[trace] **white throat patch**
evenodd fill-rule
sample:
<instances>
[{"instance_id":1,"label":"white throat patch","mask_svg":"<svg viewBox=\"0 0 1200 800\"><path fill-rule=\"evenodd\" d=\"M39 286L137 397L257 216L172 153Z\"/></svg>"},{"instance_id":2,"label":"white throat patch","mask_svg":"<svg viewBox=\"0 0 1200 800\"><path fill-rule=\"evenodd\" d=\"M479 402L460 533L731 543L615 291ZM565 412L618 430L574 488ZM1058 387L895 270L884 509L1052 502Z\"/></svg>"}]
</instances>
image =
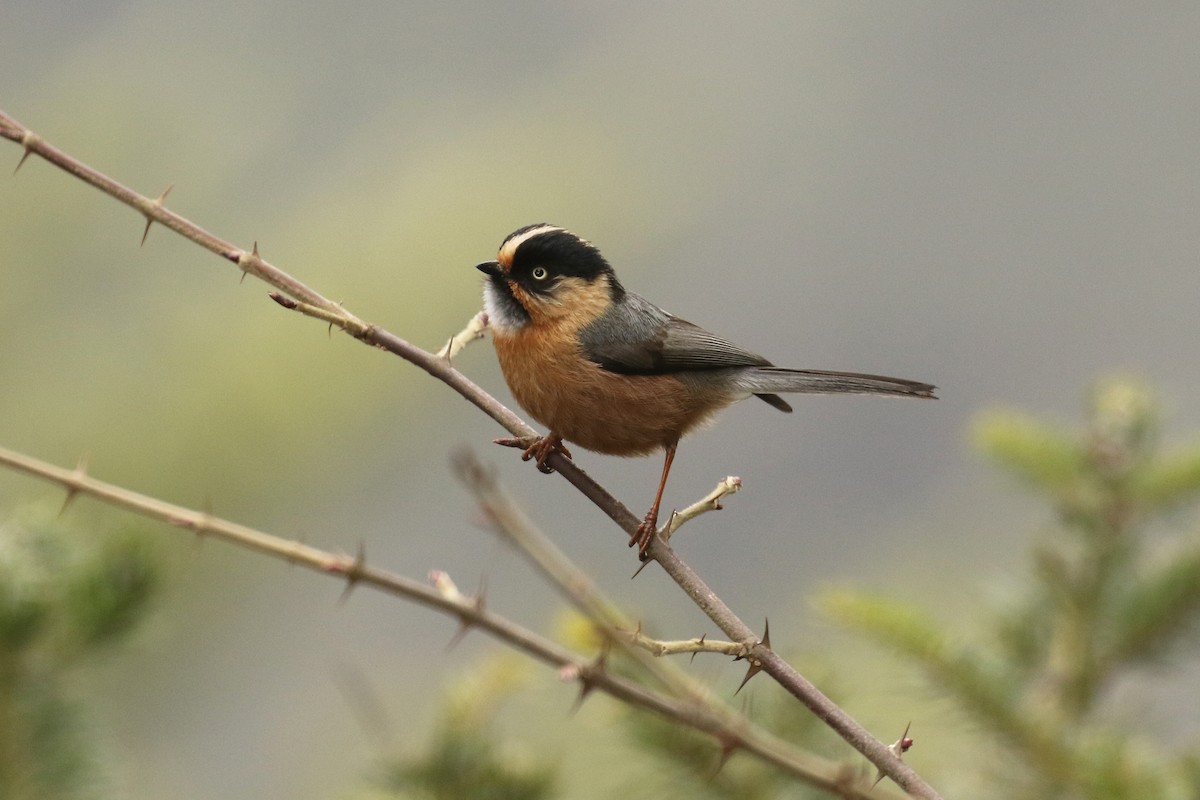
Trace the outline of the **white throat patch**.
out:
<instances>
[{"instance_id":1,"label":"white throat patch","mask_svg":"<svg viewBox=\"0 0 1200 800\"><path fill-rule=\"evenodd\" d=\"M488 316L489 325L502 333L515 331L528 324L528 319L517 310L513 308L514 300L510 297L502 295L501 290L497 289L490 278L484 281L483 288L484 309Z\"/></svg>"}]
</instances>

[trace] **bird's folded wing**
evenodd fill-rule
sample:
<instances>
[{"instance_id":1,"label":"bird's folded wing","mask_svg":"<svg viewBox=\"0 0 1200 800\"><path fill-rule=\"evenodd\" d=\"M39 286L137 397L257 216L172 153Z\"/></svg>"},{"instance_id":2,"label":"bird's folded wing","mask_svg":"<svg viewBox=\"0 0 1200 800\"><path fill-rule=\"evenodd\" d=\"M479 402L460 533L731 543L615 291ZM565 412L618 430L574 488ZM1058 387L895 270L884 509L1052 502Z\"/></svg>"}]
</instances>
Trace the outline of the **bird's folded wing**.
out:
<instances>
[{"instance_id":1,"label":"bird's folded wing","mask_svg":"<svg viewBox=\"0 0 1200 800\"><path fill-rule=\"evenodd\" d=\"M770 366L767 360L693 324L673 316L636 295L627 293L622 303L616 305L603 317L584 327L579 334L584 356L607 370L623 374L651 375L750 366Z\"/></svg>"}]
</instances>

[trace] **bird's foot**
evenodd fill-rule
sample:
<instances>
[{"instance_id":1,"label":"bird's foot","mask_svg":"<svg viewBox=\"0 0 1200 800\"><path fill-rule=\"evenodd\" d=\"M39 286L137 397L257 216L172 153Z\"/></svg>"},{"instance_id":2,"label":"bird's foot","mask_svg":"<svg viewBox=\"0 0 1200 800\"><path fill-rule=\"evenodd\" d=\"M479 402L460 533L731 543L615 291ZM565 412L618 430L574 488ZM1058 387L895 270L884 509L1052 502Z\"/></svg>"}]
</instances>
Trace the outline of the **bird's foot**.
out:
<instances>
[{"instance_id":1,"label":"bird's foot","mask_svg":"<svg viewBox=\"0 0 1200 800\"><path fill-rule=\"evenodd\" d=\"M541 437L505 438L494 440L494 443L504 446L524 448L522 460L527 461L535 458L538 469L545 474L551 474L554 470L546 464L546 460L555 452L559 452L567 458L572 460L572 455L567 447L563 443L561 437L551 435Z\"/></svg>"},{"instance_id":2,"label":"bird's foot","mask_svg":"<svg viewBox=\"0 0 1200 800\"><path fill-rule=\"evenodd\" d=\"M631 537L628 546L632 547L637 543L639 550L639 558L643 561L648 560L648 548L657 532L657 509L653 509L647 514Z\"/></svg>"}]
</instances>

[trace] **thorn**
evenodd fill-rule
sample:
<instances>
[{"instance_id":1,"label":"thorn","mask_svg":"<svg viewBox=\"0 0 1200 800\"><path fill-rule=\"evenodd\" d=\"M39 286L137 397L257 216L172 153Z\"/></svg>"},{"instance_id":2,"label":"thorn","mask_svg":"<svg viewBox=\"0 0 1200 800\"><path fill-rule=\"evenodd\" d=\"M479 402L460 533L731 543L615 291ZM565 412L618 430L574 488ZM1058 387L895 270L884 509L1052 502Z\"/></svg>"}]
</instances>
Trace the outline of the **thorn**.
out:
<instances>
[{"instance_id":1,"label":"thorn","mask_svg":"<svg viewBox=\"0 0 1200 800\"><path fill-rule=\"evenodd\" d=\"M19 170L23 165L33 150L27 148L22 155L17 165L14 169L12 174L16 175Z\"/></svg>"},{"instance_id":2,"label":"thorn","mask_svg":"<svg viewBox=\"0 0 1200 800\"><path fill-rule=\"evenodd\" d=\"M752 678L762 670L761 661L750 656L746 657L749 662L749 667L743 679L734 693L736 696L749 681Z\"/></svg>"},{"instance_id":3,"label":"thorn","mask_svg":"<svg viewBox=\"0 0 1200 800\"><path fill-rule=\"evenodd\" d=\"M911 719L906 726L901 738L887 748L899 759L902 759L903 755L913 746L914 740L908 736L912 723ZM885 776L884 772L880 769L872 786L872 788L880 783Z\"/></svg>"},{"instance_id":4,"label":"thorn","mask_svg":"<svg viewBox=\"0 0 1200 800\"><path fill-rule=\"evenodd\" d=\"M29 156L33 151L33 149L40 140L38 136L31 131L25 130L22 136L20 142L25 150L13 172L15 176Z\"/></svg>"},{"instance_id":5,"label":"thorn","mask_svg":"<svg viewBox=\"0 0 1200 800\"><path fill-rule=\"evenodd\" d=\"M247 274L245 271L242 271L239 281L239 285L243 284Z\"/></svg>"},{"instance_id":6,"label":"thorn","mask_svg":"<svg viewBox=\"0 0 1200 800\"><path fill-rule=\"evenodd\" d=\"M452 361L451 352L455 337L451 336L444 347L445 352L444 359L447 365L452 365Z\"/></svg>"},{"instance_id":7,"label":"thorn","mask_svg":"<svg viewBox=\"0 0 1200 800\"><path fill-rule=\"evenodd\" d=\"M752 678L762 670L762 661L753 655L753 649L760 646L770 650L769 627L769 620L765 620L764 633L763 638L747 650L746 654L735 657L735 661L744 658L749 662L749 667L746 674L738 688L734 694L736 695L748 682Z\"/></svg>"},{"instance_id":8,"label":"thorn","mask_svg":"<svg viewBox=\"0 0 1200 800\"><path fill-rule=\"evenodd\" d=\"M719 759L709 778L715 778L722 770L731 757L740 747L740 743L731 736L727 734L718 734L717 739L720 749Z\"/></svg>"},{"instance_id":9,"label":"thorn","mask_svg":"<svg viewBox=\"0 0 1200 800\"><path fill-rule=\"evenodd\" d=\"M152 204L152 205L162 209L166 197L173 188L173 184L169 184ZM154 221L153 217L147 213L146 215L146 223L141 241L139 246L143 246L148 236L151 226Z\"/></svg>"},{"instance_id":10,"label":"thorn","mask_svg":"<svg viewBox=\"0 0 1200 800\"><path fill-rule=\"evenodd\" d=\"M602 673L606 671L609 649L607 644L591 665L579 667L580 692L571 710L572 714L576 713L597 685L596 680L592 677L594 673Z\"/></svg>"},{"instance_id":11,"label":"thorn","mask_svg":"<svg viewBox=\"0 0 1200 800\"><path fill-rule=\"evenodd\" d=\"M255 240L252 246L252 256L257 259L260 258L259 250L257 241Z\"/></svg>"},{"instance_id":12,"label":"thorn","mask_svg":"<svg viewBox=\"0 0 1200 800\"><path fill-rule=\"evenodd\" d=\"M448 642L445 648L447 652L455 648L462 640L471 628L472 623L465 617L460 617L459 626L454 634Z\"/></svg>"},{"instance_id":13,"label":"thorn","mask_svg":"<svg viewBox=\"0 0 1200 800\"><path fill-rule=\"evenodd\" d=\"M448 574L440 571L432 571L429 576L436 586L445 596L462 601L468 601L467 597L461 594L454 585ZM474 624L474 620L468 615L464 613L459 613L459 627L446 646L447 651L453 649L465 636ZM477 613L485 609L486 575L481 575L479 588L476 594L470 601Z\"/></svg>"},{"instance_id":14,"label":"thorn","mask_svg":"<svg viewBox=\"0 0 1200 800\"><path fill-rule=\"evenodd\" d=\"M573 715L579 711L585 701L594 689L595 685L586 674L581 674L580 677L581 684L579 693L569 713Z\"/></svg>"},{"instance_id":15,"label":"thorn","mask_svg":"<svg viewBox=\"0 0 1200 800\"><path fill-rule=\"evenodd\" d=\"M73 482L80 482L87 478L87 454L81 455L71 476ZM73 484L67 487L63 503L58 513L59 518L65 513L68 507L78 495L80 490L78 486Z\"/></svg>"},{"instance_id":16,"label":"thorn","mask_svg":"<svg viewBox=\"0 0 1200 800\"><path fill-rule=\"evenodd\" d=\"M67 487L63 502L58 513L58 517L60 517L66 512L68 507L78 495L79 490L74 487Z\"/></svg>"},{"instance_id":17,"label":"thorn","mask_svg":"<svg viewBox=\"0 0 1200 800\"><path fill-rule=\"evenodd\" d=\"M479 586L473 599L477 611L482 612L486 605L486 599L487 583L486 574L481 574L480 579Z\"/></svg>"},{"instance_id":18,"label":"thorn","mask_svg":"<svg viewBox=\"0 0 1200 800\"><path fill-rule=\"evenodd\" d=\"M636 579L645 568L650 564L652 559L646 558L648 559L642 560L638 568L635 572L631 577L630 580Z\"/></svg>"},{"instance_id":19,"label":"thorn","mask_svg":"<svg viewBox=\"0 0 1200 800\"><path fill-rule=\"evenodd\" d=\"M360 539L354 560L350 564L345 570L346 579L347 583L338 601L339 606L344 604L355 587L358 581L361 580L366 565L365 546L365 542Z\"/></svg>"},{"instance_id":20,"label":"thorn","mask_svg":"<svg viewBox=\"0 0 1200 800\"><path fill-rule=\"evenodd\" d=\"M698 646L702 647L706 640L707 633L705 631L697 641ZM694 663L694 660L698 650L693 650L690 657L690 663Z\"/></svg>"}]
</instances>

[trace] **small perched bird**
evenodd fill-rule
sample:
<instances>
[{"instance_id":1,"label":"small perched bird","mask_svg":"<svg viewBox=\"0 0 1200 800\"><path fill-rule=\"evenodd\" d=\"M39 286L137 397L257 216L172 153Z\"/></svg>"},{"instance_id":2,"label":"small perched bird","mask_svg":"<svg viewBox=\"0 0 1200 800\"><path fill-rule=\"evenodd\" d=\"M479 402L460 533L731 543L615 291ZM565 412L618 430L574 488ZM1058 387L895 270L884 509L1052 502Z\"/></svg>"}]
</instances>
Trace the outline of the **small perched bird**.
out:
<instances>
[{"instance_id":1,"label":"small perched bird","mask_svg":"<svg viewBox=\"0 0 1200 800\"><path fill-rule=\"evenodd\" d=\"M638 544L643 559L655 533L662 496L679 440L728 405L753 395L785 413L793 410L777 393L859 393L931 398L935 387L915 381L856 373L778 368L755 353L670 314L623 287L608 262L591 243L562 228L544 223L520 228L503 240L496 259L476 266L485 274L484 300L500 365L516 401L550 431L525 450L524 459L535 458L541 471L550 472L545 460L556 450L570 458L564 439L596 452L621 456L647 455L662 448L666 455L654 503L628 544Z\"/></svg>"}]
</instances>

